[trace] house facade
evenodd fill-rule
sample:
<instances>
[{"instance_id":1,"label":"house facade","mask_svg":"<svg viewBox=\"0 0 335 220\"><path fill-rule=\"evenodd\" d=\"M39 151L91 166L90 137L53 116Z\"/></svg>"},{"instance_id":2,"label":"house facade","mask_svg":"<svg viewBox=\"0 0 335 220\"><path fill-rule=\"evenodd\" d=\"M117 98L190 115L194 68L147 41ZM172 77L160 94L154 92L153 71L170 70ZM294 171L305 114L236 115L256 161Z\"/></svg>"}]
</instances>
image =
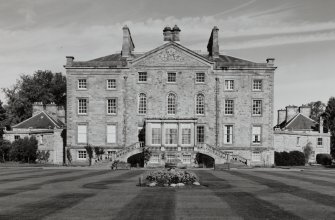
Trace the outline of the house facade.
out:
<instances>
[{"instance_id":1,"label":"house facade","mask_svg":"<svg viewBox=\"0 0 335 220\"><path fill-rule=\"evenodd\" d=\"M212 157L216 164L228 162L233 158L251 165L264 164L273 164L274 159L273 132L273 92L275 67L273 58L269 58L263 63L257 63L221 54L219 50L218 27L213 28L207 45L208 53L196 52L187 48L180 43L180 30L177 26L164 28L163 33L164 44L145 53L134 53L135 46L129 29L126 25L123 29L122 52L87 61L76 61L69 55L65 66L67 77L67 147L71 153L73 161L78 163L87 161L87 155L84 147L88 144L105 148L106 158L125 160L141 151L141 146L148 147L152 153L149 165L156 166L177 159L189 166L193 166L196 153L201 153Z\"/></svg>"},{"instance_id":2,"label":"house facade","mask_svg":"<svg viewBox=\"0 0 335 220\"><path fill-rule=\"evenodd\" d=\"M30 138L32 135L36 138L38 142L38 150L42 152L49 152L49 157L47 163L63 165L64 161L64 148L66 135L65 126L65 112L64 107L58 106L54 103L44 105L40 102L35 102L33 105L33 115L29 118L16 125L12 126L11 130L5 130L4 133L3 138L11 142L21 138L22 139L26 137Z\"/></svg>"},{"instance_id":3,"label":"house facade","mask_svg":"<svg viewBox=\"0 0 335 220\"><path fill-rule=\"evenodd\" d=\"M325 133L323 127L323 121L321 117L318 123L309 117L311 117L311 107L307 106L288 106L284 109L278 110L277 124L274 128L274 143L275 151L280 152L287 151L285 152L295 151L299 151L303 152L305 147L307 146L311 147L312 151L308 162L316 162L316 154L330 154L330 133Z\"/></svg>"}]
</instances>

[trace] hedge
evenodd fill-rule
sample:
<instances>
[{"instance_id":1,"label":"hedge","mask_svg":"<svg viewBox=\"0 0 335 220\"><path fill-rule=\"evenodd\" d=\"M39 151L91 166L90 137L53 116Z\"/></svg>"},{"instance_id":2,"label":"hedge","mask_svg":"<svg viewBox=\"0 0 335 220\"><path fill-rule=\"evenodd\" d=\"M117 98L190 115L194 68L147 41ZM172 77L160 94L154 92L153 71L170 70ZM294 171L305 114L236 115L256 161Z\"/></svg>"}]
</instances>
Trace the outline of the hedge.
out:
<instances>
[{"instance_id":1,"label":"hedge","mask_svg":"<svg viewBox=\"0 0 335 220\"><path fill-rule=\"evenodd\" d=\"M305 165L305 156L303 152L297 151L285 152L275 152L275 164L278 166L301 166Z\"/></svg>"},{"instance_id":2,"label":"hedge","mask_svg":"<svg viewBox=\"0 0 335 220\"><path fill-rule=\"evenodd\" d=\"M331 165L332 163L332 158L330 154L317 154L316 156L316 160L318 164L327 165Z\"/></svg>"}]
</instances>

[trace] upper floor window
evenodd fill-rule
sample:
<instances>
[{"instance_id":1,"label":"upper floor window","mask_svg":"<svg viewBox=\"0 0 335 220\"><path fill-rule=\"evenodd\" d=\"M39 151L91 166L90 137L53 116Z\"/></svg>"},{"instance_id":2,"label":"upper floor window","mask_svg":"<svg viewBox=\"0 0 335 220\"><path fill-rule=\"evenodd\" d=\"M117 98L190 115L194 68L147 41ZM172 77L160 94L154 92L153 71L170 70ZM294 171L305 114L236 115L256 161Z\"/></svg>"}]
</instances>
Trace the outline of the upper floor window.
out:
<instances>
[{"instance_id":1,"label":"upper floor window","mask_svg":"<svg viewBox=\"0 0 335 220\"><path fill-rule=\"evenodd\" d=\"M234 90L234 80L225 80L225 90L231 91Z\"/></svg>"},{"instance_id":2,"label":"upper floor window","mask_svg":"<svg viewBox=\"0 0 335 220\"><path fill-rule=\"evenodd\" d=\"M111 98L107 100L107 114L116 114L117 112L117 99L115 98Z\"/></svg>"},{"instance_id":3,"label":"upper floor window","mask_svg":"<svg viewBox=\"0 0 335 220\"><path fill-rule=\"evenodd\" d=\"M78 89L87 89L87 80L85 79L78 79Z\"/></svg>"},{"instance_id":4,"label":"upper floor window","mask_svg":"<svg viewBox=\"0 0 335 220\"><path fill-rule=\"evenodd\" d=\"M147 72L139 72L138 75L138 81L141 82L147 82Z\"/></svg>"},{"instance_id":5,"label":"upper floor window","mask_svg":"<svg viewBox=\"0 0 335 220\"><path fill-rule=\"evenodd\" d=\"M170 114L176 114L176 95L172 93L171 92L168 96L167 105L168 103L167 108L167 113Z\"/></svg>"},{"instance_id":6,"label":"upper floor window","mask_svg":"<svg viewBox=\"0 0 335 220\"><path fill-rule=\"evenodd\" d=\"M318 146L323 145L323 139L322 138L318 138L317 140L317 144Z\"/></svg>"},{"instance_id":7,"label":"upper floor window","mask_svg":"<svg viewBox=\"0 0 335 220\"><path fill-rule=\"evenodd\" d=\"M81 99L78 99L78 114L87 114L87 99L83 98L79 98Z\"/></svg>"},{"instance_id":8,"label":"upper floor window","mask_svg":"<svg viewBox=\"0 0 335 220\"><path fill-rule=\"evenodd\" d=\"M204 83L205 81L205 73L196 73L196 82L199 83Z\"/></svg>"},{"instance_id":9,"label":"upper floor window","mask_svg":"<svg viewBox=\"0 0 335 220\"><path fill-rule=\"evenodd\" d=\"M138 104L139 102L138 109L138 113L141 114L146 114L147 107L147 103L146 94L142 93L138 95L140 96L139 97Z\"/></svg>"},{"instance_id":10,"label":"upper floor window","mask_svg":"<svg viewBox=\"0 0 335 220\"><path fill-rule=\"evenodd\" d=\"M233 115L234 113L234 100L225 100L225 110L224 114L227 115Z\"/></svg>"},{"instance_id":11,"label":"upper floor window","mask_svg":"<svg viewBox=\"0 0 335 220\"><path fill-rule=\"evenodd\" d=\"M205 111L204 96L203 94L198 94L196 98L196 114L198 114L203 115Z\"/></svg>"},{"instance_id":12,"label":"upper floor window","mask_svg":"<svg viewBox=\"0 0 335 220\"><path fill-rule=\"evenodd\" d=\"M176 73L172 72L169 72L168 75L168 82L176 82Z\"/></svg>"},{"instance_id":13,"label":"upper floor window","mask_svg":"<svg viewBox=\"0 0 335 220\"><path fill-rule=\"evenodd\" d=\"M202 126L197 126L197 143L204 143L205 135L205 131L204 126L200 125Z\"/></svg>"},{"instance_id":14,"label":"upper floor window","mask_svg":"<svg viewBox=\"0 0 335 220\"><path fill-rule=\"evenodd\" d=\"M262 114L262 100L253 100L252 109L252 115L257 116L261 116Z\"/></svg>"},{"instance_id":15,"label":"upper floor window","mask_svg":"<svg viewBox=\"0 0 335 220\"><path fill-rule=\"evenodd\" d=\"M253 81L253 91L262 91L262 80L256 79L254 80Z\"/></svg>"},{"instance_id":16,"label":"upper floor window","mask_svg":"<svg viewBox=\"0 0 335 220\"><path fill-rule=\"evenodd\" d=\"M108 79L107 82L107 89L116 89L116 79Z\"/></svg>"},{"instance_id":17,"label":"upper floor window","mask_svg":"<svg viewBox=\"0 0 335 220\"><path fill-rule=\"evenodd\" d=\"M87 143L87 125L85 124L81 124L83 125L78 125L77 128L77 141L78 145L80 143Z\"/></svg>"},{"instance_id":18,"label":"upper floor window","mask_svg":"<svg viewBox=\"0 0 335 220\"><path fill-rule=\"evenodd\" d=\"M261 142L261 126L253 126L252 129L252 143L255 144L260 144Z\"/></svg>"},{"instance_id":19,"label":"upper floor window","mask_svg":"<svg viewBox=\"0 0 335 220\"><path fill-rule=\"evenodd\" d=\"M116 133L117 135L116 125L107 125L106 133L107 137L107 143L114 144L112 143L116 143L116 135L117 137Z\"/></svg>"}]
</instances>

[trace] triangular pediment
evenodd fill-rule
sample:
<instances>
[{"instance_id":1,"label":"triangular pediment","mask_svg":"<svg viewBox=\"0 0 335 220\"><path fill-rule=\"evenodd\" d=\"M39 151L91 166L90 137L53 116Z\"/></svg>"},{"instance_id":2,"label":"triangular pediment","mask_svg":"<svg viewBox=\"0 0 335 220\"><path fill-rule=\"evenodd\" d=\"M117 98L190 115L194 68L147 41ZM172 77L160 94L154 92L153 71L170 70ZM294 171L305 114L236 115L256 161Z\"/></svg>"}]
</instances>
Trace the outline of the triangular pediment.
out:
<instances>
[{"instance_id":1,"label":"triangular pediment","mask_svg":"<svg viewBox=\"0 0 335 220\"><path fill-rule=\"evenodd\" d=\"M181 67L185 66L190 67L190 66L197 67L195 66L202 67L210 67L213 63L195 52L184 47L178 44L173 42L168 43L161 46L144 54L144 55L133 60L131 62L133 66L150 66L154 67L165 66Z\"/></svg>"}]
</instances>

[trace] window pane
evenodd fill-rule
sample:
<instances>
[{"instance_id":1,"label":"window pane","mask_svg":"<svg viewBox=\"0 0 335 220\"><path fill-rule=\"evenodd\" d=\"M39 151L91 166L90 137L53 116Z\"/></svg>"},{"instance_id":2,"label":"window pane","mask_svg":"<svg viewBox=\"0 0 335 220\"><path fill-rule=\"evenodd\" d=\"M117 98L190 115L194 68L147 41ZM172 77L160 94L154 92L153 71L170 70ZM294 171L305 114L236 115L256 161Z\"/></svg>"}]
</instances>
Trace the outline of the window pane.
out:
<instances>
[{"instance_id":1,"label":"window pane","mask_svg":"<svg viewBox=\"0 0 335 220\"><path fill-rule=\"evenodd\" d=\"M138 81L142 82L146 82L147 80L147 72L139 72L138 75L139 76Z\"/></svg>"},{"instance_id":2,"label":"window pane","mask_svg":"<svg viewBox=\"0 0 335 220\"><path fill-rule=\"evenodd\" d=\"M87 88L87 84L86 79L79 79L78 82L78 89L86 89Z\"/></svg>"},{"instance_id":3,"label":"window pane","mask_svg":"<svg viewBox=\"0 0 335 220\"><path fill-rule=\"evenodd\" d=\"M254 115L262 115L262 100L253 100L252 113Z\"/></svg>"},{"instance_id":4,"label":"window pane","mask_svg":"<svg viewBox=\"0 0 335 220\"><path fill-rule=\"evenodd\" d=\"M146 114L147 104L146 98L146 94L142 93L139 96L139 106L138 113L141 114Z\"/></svg>"},{"instance_id":5,"label":"window pane","mask_svg":"<svg viewBox=\"0 0 335 220\"><path fill-rule=\"evenodd\" d=\"M205 82L205 74L203 73L196 73L196 82L199 83Z\"/></svg>"},{"instance_id":6,"label":"window pane","mask_svg":"<svg viewBox=\"0 0 335 220\"><path fill-rule=\"evenodd\" d=\"M176 82L176 73L168 73L168 82Z\"/></svg>"},{"instance_id":7,"label":"window pane","mask_svg":"<svg viewBox=\"0 0 335 220\"><path fill-rule=\"evenodd\" d=\"M197 126L197 142L200 143L204 143L204 126Z\"/></svg>"},{"instance_id":8,"label":"window pane","mask_svg":"<svg viewBox=\"0 0 335 220\"><path fill-rule=\"evenodd\" d=\"M152 128L152 144L161 144L161 129L159 128Z\"/></svg>"},{"instance_id":9,"label":"window pane","mask_svg":"<svg viewBox=\"0 0 335 220\"><path fill-rule=\"evenodd\" d=\"M116 143L116 125L107 125L107 143Z\"/></svg>"},{"instance_id":10,"label":"window pane","mask_svg":"<svg viewBox=\"0 0 335 220\"><path fill-rule=\"evenodd\" d=\"M262 80L253 80L253 90L256 91L261 91L262 89Z\"/></svg>"},{"instance_id":11,"label":"window pane","mask_svg":"<svg viewBox=\"0 0 335 220\"><path fill-rule=\"evenodd\" d=\"M110 114L116 114L117 112L117 102L116 98L112 98L114 99L108 99L107 102L107 113Z\"/></svg>"},{"instance_id":12,"label":"window pane","mask_svg":"<svg viewBox=\"0 0 335 220\"><path fill-rule=\"evenodd\" d=\"M196 100L196 114L204 114L204 95L200 94L198 94Z\"/></svg>"},{"instance_id":13,"label":"window pane","mask_svg":"<svg viewBox=\"0 0 335 220\"><path fill-rule=\"evenodd\" d=\"M232 144L233 136L233 126L231 125L225 125L224 128L224 143L227 144Z\"/></svg>"},{"instance_id":14,"label":"window pane","mask_svg":"<svg viewBox=\"0 0 335 220\"><path fill-rule=\"evenodd\" d=\"M174 94L170 93L168 96L168 114L176 114L176 96Z\"/></svg>"},{"instance_id":15,"label":"window pane","mask_svg":"<svg viewBox=\"0 0 335 220\"><path fill-rule=\"evenodd\" d=\"M107 82L107 88L110 89L115 89L116 87L116 79L108 79Z\"/></svg>"},{"instance_id":16,"label":"window pane","mask_svg":"<svg viewBox=\"0 0 335 220\"><path fill-rule=\"evenodd\" d=\"M182 131L182 144L190 144L191 142L191 129L189 128L183 128Z\"/></svg>"},{"instance_id":17,"label":"window pane","mask_svg":"<svg viewBox=\"0 0 335 220\"><path fill-rule=\"evenodd\" d=\"M167 128L166 131L166 139L165 143L168 144L177 144L177 129L173 128Z\"/></svg>"},{"instance_id":18,"label":"window pane","mask_svg":"<svg viewBox=\"0 0 335 220\"><path fill-rule=\"evenodd\" d=\"M225 80L225 90L234 90L234 80Z\"/></svg>"},{"instance_id":19,"label":"window pane","mask_svg":"<svg viewBox=\"0 0 335 220\"><path fill-rule=\"evenodd\" d=\"M87 100L85 99L78 99L78 114L87 114Z\"/></svg>"},{"instance_id":20,"label":"window pane","mask_svg":"<svg viewBox=\"0 0 335 220\"><path fill-rule=\"evenodd\" d=\"M77 133L78 131L77 136L78 140L76 141L79 143L87 143L87 125L78 125L77 128Z\"/></svg>"},{"instance_id":21,"label":"window pane","mask_svg":"<svg viewBox=\"0 0 335 220\"><path fill-rule=\"evenodd\" d=\"M225 115L233 115L234 113L234 100L225 100Z\"/></svg>"},{"instance_id":22,"label":"window pane","mask_svg":"<svg viewBox=\"0 0 335 220\"><path fill-rule=\"evenodd\" d=\"M255 143L261 143L261 127L259 126L253 126L252 129L252 142Z\"/></svg>"}]
</instances>

